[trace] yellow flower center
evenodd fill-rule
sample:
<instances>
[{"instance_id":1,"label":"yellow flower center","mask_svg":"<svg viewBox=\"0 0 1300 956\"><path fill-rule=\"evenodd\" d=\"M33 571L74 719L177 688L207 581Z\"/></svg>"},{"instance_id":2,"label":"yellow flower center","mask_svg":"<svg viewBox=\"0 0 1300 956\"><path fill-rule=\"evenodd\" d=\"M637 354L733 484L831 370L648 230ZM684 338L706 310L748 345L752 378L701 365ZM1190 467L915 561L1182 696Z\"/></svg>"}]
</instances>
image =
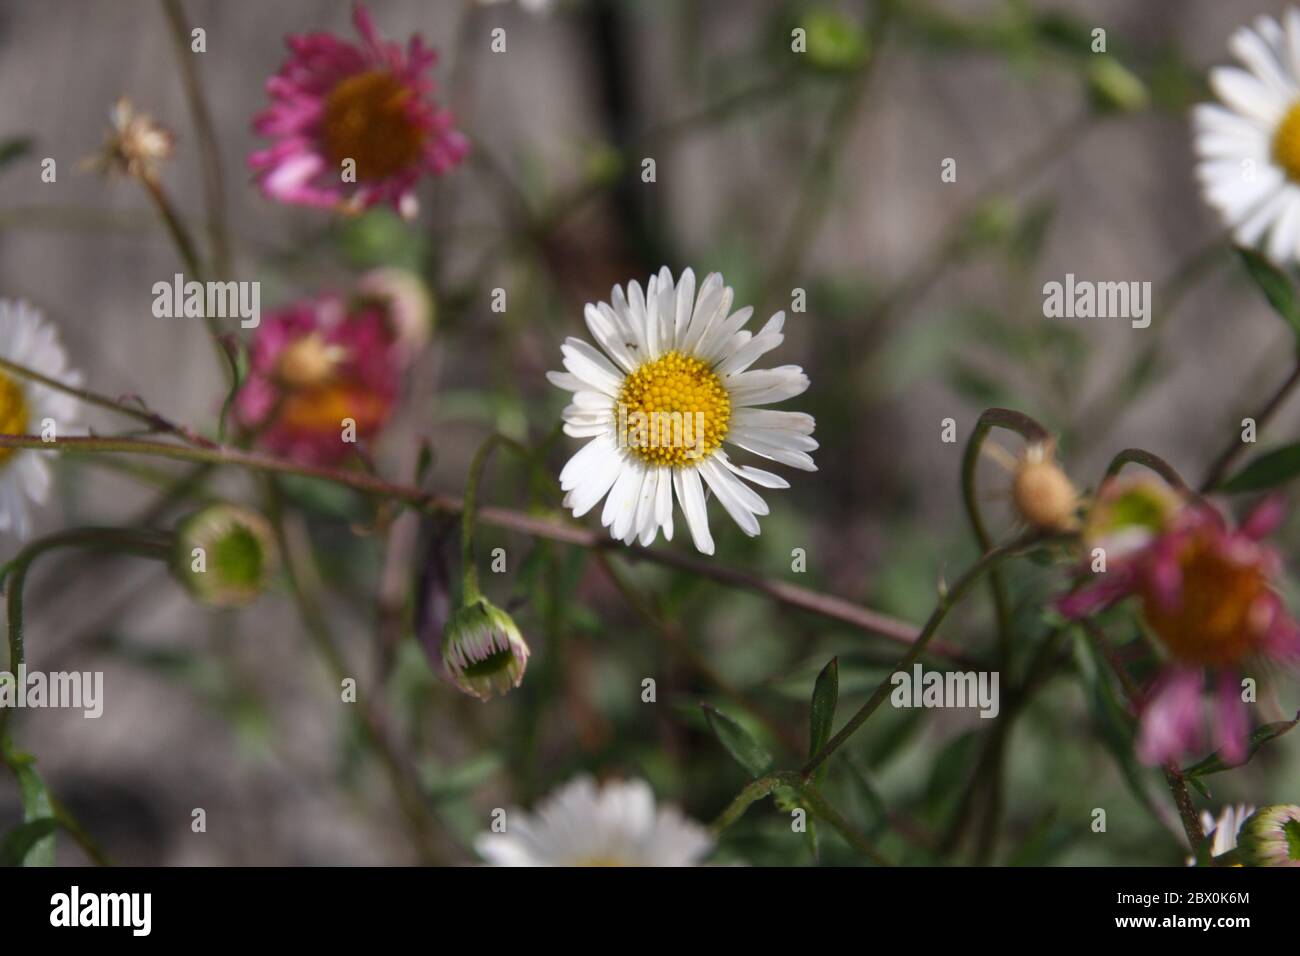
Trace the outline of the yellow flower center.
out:
<instances>
[{"instance_id":1,"label":"yellow flower center","mask_svg":"<svg viewBox=\"0 0 1300 956\"><path fill-rule=\"evenodd\" d=\"M0 371L0 434L23 434L27 431L29 419L29 410L24 392L18 381ZM0 466L6 464L16 450L12 448L0 448Z\"/></svg>"},{"instance_id":2,"label":"yellow flower center","mask_svg":"<svg viewBox=\"0 0 1300 956\"><path fill-rule=\"evenodd\" d=\"M731 412L730 397L720 378L701 360L670 351L656 360L645 363L625 379L614 409L620 442L650 464L680 467L697 464L719 447L727 434Z\"/></svg>"},{"instance_id":3,"label":"yellow flower center","mask_svg":"<svg viewBox=\"0 0 1300 956\"><path fill-rule=\"evenodd\" d=\"M1255 563L1236 563L1221 553L1211 540L1195 536L1187 543L1178 558L1182 576L1181 594L1176 606L1166 609L1150 590L1142 594L1144 616L1154 632L1178 659L1199 666L1227 666L1239 662L1255 650L1264 633L1258 612L1270 589L1263 569Z\"/></svg>"},{"instance_id":4,"label":"yellow flower center","mask_svg":"<svg viewBox=\"0 0 1300 956\"><path fill-rule=\"evenodd\" d=\"M377 70L356 75L342 81L330 92L325 105L322 128L326 150L337 168L347 159L355 160L357 181L382 179L410 167L420 159L425 133L412 119L407 108L412 92L387 71Z\"/></svg>"},{"instance_id":5,"label":"yellow flower center","mask_svg":"<svg viewBox=\"0 0 1300 956\"><path fill-rule=\"evenodd\" d=\"M1272 155L1274 160L1293 182L1300 182L1300 101L1296 101L1288 110L1275 132L1272 144Z\"/></svg>"},{"instance_id":6,"label":"yellow flower center","mask_svg":"<svg viewBox=\"0 0 1300 956\"><path fill-rule=\"evenodd\" d=\"M289 387L302 388L327 384L332 378L338 364L346 358L346 350L341 346L327 344L319 333L313 332L296 340L285 349L279 358L276 371L280 380Z\"/></svg>"}]
</instances>

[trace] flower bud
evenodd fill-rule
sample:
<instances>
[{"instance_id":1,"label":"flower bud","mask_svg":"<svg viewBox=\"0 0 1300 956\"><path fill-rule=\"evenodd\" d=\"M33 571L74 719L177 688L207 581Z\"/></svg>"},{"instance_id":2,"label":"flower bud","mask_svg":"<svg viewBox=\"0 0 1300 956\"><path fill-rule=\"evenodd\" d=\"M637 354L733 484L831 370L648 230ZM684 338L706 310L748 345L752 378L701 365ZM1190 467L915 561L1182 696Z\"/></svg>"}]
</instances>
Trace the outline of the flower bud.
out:
<instances>
[{"instance_id":1,"label":"flower bud","mask_svg":"<svg viewBox=\"0 0 1300 956\"><path fill-rule=\"evenodd\" d=\"M1140 78L1111 56L1096 57L1087 72L1087 89L1095 109L1101 112L1111 113L1138 112L1148 105L1150 98L1147 88Z\"/></svg>"},{"instance_id":2,"label":"flower bud","mask_svg":"<svg viewBox=\"0 0 1300 956\"><path fill-rule=\"evenodd\" d=\"M1012 498L1016 513L1032 528L1050 532L1065 532L1075 530L1078 526L1079 495L1069 477L1055 461L1051 443L1041 442L1030 445L1018 461L1013 477Z\"/></svg>"},{"instance_id":3,"label":"flower bud","mask_svg":"<svg viewBox=\"0 0 1300 956\"><path fill-rule=\"evenodd\" d=\"M403 360L408 362L426 346L431 336L436 314L435 303L426 284L417 274L406 269L395 267L380 267L371 270L361 277L357 284L358 290L365 296L381 303L386 310Z\"/></svg>"},{"instance_id":4,"label":"flower bud","mask_svg":"<svg viewBox=\"0 0 1300 956\"><path fill-rule=\"evenodd\" d=\"M530 651L512 618L485 598L480 597L455 611L445 627L442 644L442 656L444 665L453 682L464 692L485 701L496 695L503 695L522 682Z\"/></svg>"},{"instance_id":5,"label":"flower bud","mask_svg":"<svg viewBox=\"0 0 1300 956\"><path fill-rule=\"evenodd\" d=\"M1260 808L1242 824L1237 843L1242 862L1247 866L1300 867L1300 805L1273 805Z\"/></svg>"},{"instance_id":6,"label":"flower bud","mask_svg":"<svg viewBox=\"0 0 1300 956\"><path fill-rule=\"evenodd\" d=\"M1120 557L1139 550L1165 530L1173 517L1184 503L1180 495L1161 480L1147 474L1133 477L1111 478L1102 485L1087 513L1083 529L1084 544L1089 548L1103 548L1111 557Z\"/></svg>"},{"instance_id":7,"label":"flower bud","mask_svg":"<svg viewBox=\"0 0 1300 956\"><path fill-rule=\"evenodd\" d=\"M259 514L241 506L219 503L204 508L185 519L177 530L177 548L173 568L176 576L198 600L209 605L223 607L239 607L251 604L264 589L279 563L279 552L271 525Z\"/></svg>"},{"instance_id":8,"label":"flower bud","mask_svg":"<svg viewBox=\"0 0 1300 956\"><path fill-rule=\"evenodd\" d=\"M836 10L820 9L809 12L802 21L806 31L808 61L817 69L832 72L853 70L864 64L869 55L869 44L867 35L852 19Z\"/></svg>"}]
</instances>

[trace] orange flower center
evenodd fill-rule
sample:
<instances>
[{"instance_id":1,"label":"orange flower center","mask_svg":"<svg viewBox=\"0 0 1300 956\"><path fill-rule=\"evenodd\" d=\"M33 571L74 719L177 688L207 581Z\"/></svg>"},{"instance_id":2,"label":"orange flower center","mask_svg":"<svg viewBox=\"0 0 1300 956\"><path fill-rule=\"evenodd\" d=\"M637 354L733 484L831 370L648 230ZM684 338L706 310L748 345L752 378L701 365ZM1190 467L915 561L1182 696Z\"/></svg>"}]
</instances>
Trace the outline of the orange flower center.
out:
<instances>
[{"instance_id":1,"label":"orange flower center","mask_svg":"<svg viewBox=\"0 0 1300 956\"><path fill-rule=\"evenodd\" d=\"M407 107L413 92L386 70L377 70L353 76L339 83L330 93L326 101L322 125L325 146L331 160L339 168L347 160L354 160L357 181L382 179L408 168L420 160L425 132L413 121Z\"/></svg>"},{"instance_id":2,"label":"orange flower center","mask_svg":"<svg viewBox=\"0 0 1300 956\"><path fill-rule=\"evenodd\" d=\"M1150 590L1142 594L1144 616L1152 629L1176 658L1200 666L1226 666L1238 662L1256 650L1268 622L1259 620L1263 601L1270 593L1269 583L1262 568L1257 563L1235 563L1204 537L1196 536L1188 542L1179 558L1182 577L1181 594L1175 606L1167 610Z\"/></svg>"},{"instance_id":3,"label":"orange flower center","mask_svg":"<svg viewBox=\"0 0 1300 956\"><path fill-rule=\"evenodd\" d=\"M278 422L283 426L295 430L311 432L342 432L344 419L355 420L357 434L362 436L373 433L382 425L389 407L383 399L352 383L337 383L327 385L297 389L289 392L284 398Z\"/></svg>"}]
</instances>

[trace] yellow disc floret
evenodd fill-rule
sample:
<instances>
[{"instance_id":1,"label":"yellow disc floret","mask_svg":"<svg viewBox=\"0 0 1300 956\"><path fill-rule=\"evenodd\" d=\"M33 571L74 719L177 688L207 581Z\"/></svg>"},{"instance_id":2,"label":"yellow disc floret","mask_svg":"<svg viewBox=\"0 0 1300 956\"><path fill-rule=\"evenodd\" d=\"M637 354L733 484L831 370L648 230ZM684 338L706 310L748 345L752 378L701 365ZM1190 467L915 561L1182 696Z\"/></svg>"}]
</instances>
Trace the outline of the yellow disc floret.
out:
<instances>
[{"instance_id":1,"label":"yellow disc floret","mask_svg":"<svg viewBox=\"0 0 1300 956\"><path fill-rule=\"evenodd\" d=\"M682 467L697 464L718 448L727 434L731 413L730 397L719 376L703 361L672 351L642 365L625 379L614 409L620 443L649 464Z\"/></svg>"},{"instance_id":2,"label":"yellow disc floret","mask_svg":"<svg viewBox=\"0 0 1300 956\"><path fill-rule=\"evenodd\" d=\"M14 435L26 433L29 421L29 410L24 392L19 382L0 371L0 434L10 434ZM8 448L0 448L0 465L4 465L13 454L16 449Z\"/></svg>"},{"instance_id":3,"label":"yellow disc floret","mask_svg":"<svg viewBox=\"0 0 1300 956\"><path fill-rule=\"evenodd\" d=\"M407 110L412 92L387 71L378 70L352 76L339 83L331 92L326 101L321 129L330 158L336 166L348 159L355 161L357 179L381 179L402 171L419 161L424 140L424 132Z\"/></svg>"},{"instance_id":4,"label":"yellow disc floret","mask_svg":"<svg viewBox=\"0 0 1300 956\"><path fill-rule=\"evenodd\" d=\"M1282 119L1275 132L1272 144L1272 155L1274 160L1293 182L1300 182L1300 101L1291 106Z\"/></svg>"}]
</instances>

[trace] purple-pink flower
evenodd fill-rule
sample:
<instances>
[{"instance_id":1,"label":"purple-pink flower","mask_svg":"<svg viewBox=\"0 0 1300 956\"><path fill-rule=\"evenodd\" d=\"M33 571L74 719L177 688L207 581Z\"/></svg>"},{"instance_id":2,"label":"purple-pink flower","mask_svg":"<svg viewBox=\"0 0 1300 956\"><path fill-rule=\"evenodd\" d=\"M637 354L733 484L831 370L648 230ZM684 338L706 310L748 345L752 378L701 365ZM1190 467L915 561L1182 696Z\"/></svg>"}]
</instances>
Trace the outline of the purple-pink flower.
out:
<instances>
[{"instance_id":1,"label":"purple-pink flower","mask_svg":"<svg viewBox=\"0 0 1300 956\"><path fill-rule=\"evenodd\" d=\"M1137 597L1146 624L1168 652L1168 660L1143 697L1137 746L1139 757L1149 764L1164 764L1212 744L1229 763L1245 759L1250 721L1240 680L1256 662L1293 661L1300 653L1300 631L1272 585L1281 566L1277 552L1262 540L1281 523L1282 507L1275 498L1259 506L1240 527L1233 528L1215 508L1203 502L1189 503L1177 511L1147 544L1115 561L1094 583L1062 598L1056 606L1067 617L1080 618L1128 596ZM1202 703L1207 687L1216 705L1207 712Z\"/></svg>"},{"instance_id":2,"label":"purple-pink flower","mask_svg":"<svg viewBox=\"0 0 1300 956\"><path fill-rule=\"evenodd\" d=\"M291 56L265 86L273 104L254 119L254 131L276 142L248 158L264 194L279 201L350 212L387 202L408 216L415 210L414 188L422 174L443 174L458 164L468 152L468 140L454 129L452 115L433 101L434 82L425 75L437 61L437 52L425 46L418 34L411 37L407 47L380 38L367 8L359 3L354 6L353 21L362 41L358 44L324 31L286 37Z\"/></svg>"},{"instance_id":3,"label":"purple-pink flower","mask_svg":"<svg viewBox=\"0 0 1300 956\"><path fill-rule=\"evenodd\" d=\"M387 422L396 402L407 355L387 309L379 300L367 298L351 302L342 295L330 294L301 301L264 316L252 346L249 374L236 399L235 409L240 425L256 433L259 444L295 461L316 464L332 464L346 459L363 442L371 441Z\"/></svg>"}]
</instances>

